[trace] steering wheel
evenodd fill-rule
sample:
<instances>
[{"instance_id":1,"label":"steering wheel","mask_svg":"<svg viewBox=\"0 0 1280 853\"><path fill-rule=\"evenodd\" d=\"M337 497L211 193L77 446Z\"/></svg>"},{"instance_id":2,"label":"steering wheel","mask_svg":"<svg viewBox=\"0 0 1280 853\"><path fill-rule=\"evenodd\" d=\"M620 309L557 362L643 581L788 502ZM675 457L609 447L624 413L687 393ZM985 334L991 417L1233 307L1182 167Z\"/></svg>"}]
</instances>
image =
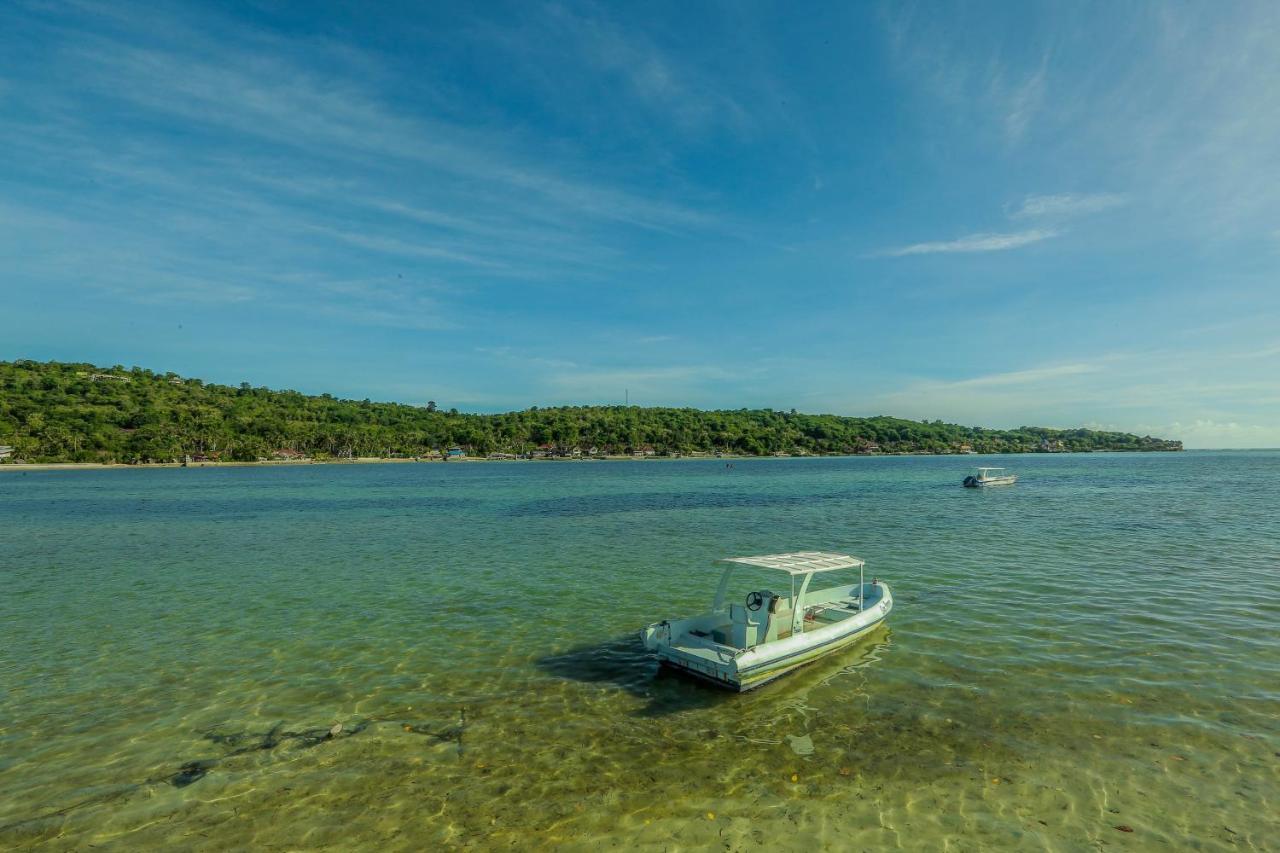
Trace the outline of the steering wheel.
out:
<instances>
[{"instance_id":1,"label":"steering wheel","mask_svg":"<svg viewBox=\"0 0 1280 853\"><path fill-rule=\"evenodd\" d=\"M753 612L758 610L763 606L764 598L762 594L758 591L752 591L746 598L746 607Z\"/></svg>"}]
</instances>

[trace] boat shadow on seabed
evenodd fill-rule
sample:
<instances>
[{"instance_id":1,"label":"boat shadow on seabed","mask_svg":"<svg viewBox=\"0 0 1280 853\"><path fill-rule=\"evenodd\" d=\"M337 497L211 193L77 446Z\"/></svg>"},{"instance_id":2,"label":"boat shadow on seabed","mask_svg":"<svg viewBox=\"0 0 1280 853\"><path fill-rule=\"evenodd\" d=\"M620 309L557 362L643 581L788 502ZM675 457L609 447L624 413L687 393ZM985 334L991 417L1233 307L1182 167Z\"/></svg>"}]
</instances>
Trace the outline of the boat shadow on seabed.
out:
<instances>
[{"instance_id":1,"label":"boat shadow on seabed","mask_svg":"<svg viewBox=\"0 0 1280 853\"><path fill-rule=\"evenodd\" d=\"M883 626L845 650L817 661L776 681L742 695L708 685L689 675L659 665L656 657L645 650L636 634L621 635L600 643L580 647L541 658L536 663L539 669L553 676L582 683L612 685L649 702L634 713L642 717L660 717L685 711L712 708L727 703L783 693L791 702L797 694L827 683L844 673L874 663L888 645L889 629Z\"/></svg>"}]
</instances>

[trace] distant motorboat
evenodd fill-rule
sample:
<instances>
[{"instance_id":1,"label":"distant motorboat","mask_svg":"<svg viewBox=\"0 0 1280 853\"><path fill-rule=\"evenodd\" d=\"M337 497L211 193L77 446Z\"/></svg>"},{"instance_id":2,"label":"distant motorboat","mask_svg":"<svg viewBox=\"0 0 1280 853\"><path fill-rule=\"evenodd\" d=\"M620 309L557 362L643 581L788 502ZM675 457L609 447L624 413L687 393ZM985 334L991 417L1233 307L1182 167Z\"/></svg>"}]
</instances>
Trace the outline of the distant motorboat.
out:
<instances>
[{"instance_id":1,"label":"distant motorboat","mask_svg":"<svg viewBox=\"0 0 1280 853\"><path fill-rule=\"evenodd\" d=\"M1018 476L1011 474L1000 474L1007 469L996 467L978 467L975 474L967 476L963 482L963 486L970 488L978 488L992 486L1011 485L1016 482Z\"/></svg>"},{"instance_id":2,"label":"distant motorboat","mask_svg":"<svg viewBox=\"0 0 1280 853\"><path fill-rule=\"evenodd\" d=\"M640 632L644 644L665 665L740 693L768 682L803 665L845 647L883 623L894 603L887 585L877 579L865 584L862 559L841 554L818 552L801 552L724 559L726 566L710 611L689 618L671 619L649 625ZM729 580L736 565L778 570L787 575L792 587L790 596L762 588L750 593L743 604L726 602ZM858 569L859 584L845 583L815 591L808 590L814 574L844 569Z\"/></svg>"}]
</instances>

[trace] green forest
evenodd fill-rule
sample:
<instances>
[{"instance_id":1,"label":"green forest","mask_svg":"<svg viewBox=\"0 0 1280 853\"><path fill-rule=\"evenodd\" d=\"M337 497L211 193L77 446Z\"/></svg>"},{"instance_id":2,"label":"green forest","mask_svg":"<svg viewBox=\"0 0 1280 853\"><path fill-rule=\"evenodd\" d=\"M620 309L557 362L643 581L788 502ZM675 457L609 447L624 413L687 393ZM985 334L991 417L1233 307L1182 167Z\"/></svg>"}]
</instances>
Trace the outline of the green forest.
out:
<instances>
[{"instance_id":1,"label":"green forest","mask_svg":"<svg viewBox=\"0 0 1280 853\"><path fill-rule=\"evenodd\" d=\"M0 447L8 448L7 462L166 462L186 459L236 461L298 458L437 457L443 454L541 456L734 454L739 455L1093 451L1102 450L1180 451L1180 442L1113 432L1033 427L999 430L881 416L861 418L754 409L713 411L629 406L536 407L502 414L470 414L436 407L339 399L257 387L218 385L145 369L20 360L0 363Z\"/></svg>"}]
</instances>

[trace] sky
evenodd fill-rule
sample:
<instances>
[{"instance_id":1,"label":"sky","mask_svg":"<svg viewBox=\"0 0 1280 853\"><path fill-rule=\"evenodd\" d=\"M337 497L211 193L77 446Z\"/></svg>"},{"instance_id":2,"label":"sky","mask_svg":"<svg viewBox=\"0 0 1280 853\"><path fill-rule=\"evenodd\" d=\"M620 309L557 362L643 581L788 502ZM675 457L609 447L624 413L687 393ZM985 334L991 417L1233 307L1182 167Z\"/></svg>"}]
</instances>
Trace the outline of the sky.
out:
<instances>
[{"instance_id":1,"label":"sky","mask_svg":"<svg viewBox=\"0 0 1280 853\"><path fill-rule=\"evenodd\" d=\"M1182 439L1188 447L1280 447L1280 3L1033 3L717 3L114 3L11 0L0 6L0 357L134 365L217 381L489 412L548 405L621 403L899 416L985 426L1088 426Z\"/></svg>"}]
</instances>

